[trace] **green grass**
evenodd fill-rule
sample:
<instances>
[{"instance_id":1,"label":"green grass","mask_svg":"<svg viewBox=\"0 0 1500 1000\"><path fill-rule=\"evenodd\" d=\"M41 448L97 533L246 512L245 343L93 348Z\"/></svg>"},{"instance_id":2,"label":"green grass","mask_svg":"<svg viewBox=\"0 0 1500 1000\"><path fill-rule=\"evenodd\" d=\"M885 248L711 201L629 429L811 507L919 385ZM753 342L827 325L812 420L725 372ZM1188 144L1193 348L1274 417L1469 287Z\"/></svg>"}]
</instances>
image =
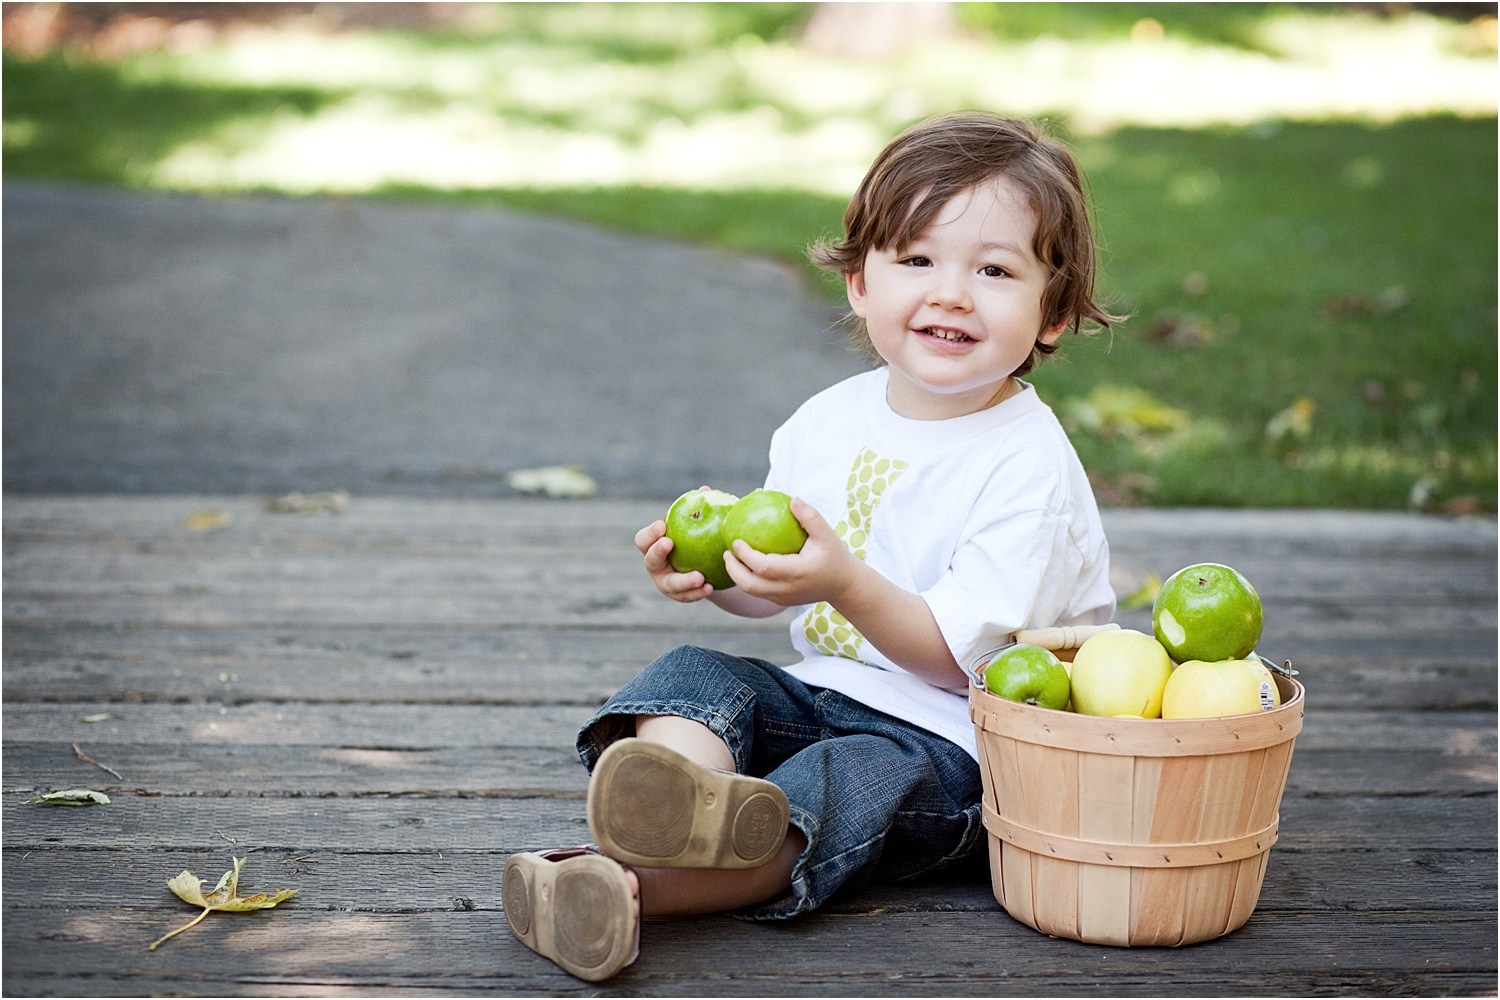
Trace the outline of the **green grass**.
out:
<instances>
[{"instance_id":1,"label":"green grass","mask_svg":"<svg viewBox=\"0 0 1500 1000\"><path fill-rule=\"evenodd\" d=\"M1359 120L1267 121L1244 127L1079 129L1071 138L1092 184L1103 247L1103 294L1129 320L1098 336L1073 339L1033 377L1071 428L1076 446L1109 503L1496 510L1496 119L1433 115L1380 124ZM871 74L830 111L765 69L830 71L794 46L806 7L799 4L606 7L603 21L572 4L475 7L491 22L467 32L373 33L281 43L203 53L154 52L106 63L76 51L4 59L5 176L211 191L353 192L380 198L498 206L770 256L804 270L813 293L838 298L839 286L805 265L806 246L838 231L847 191L797 173L689 184L657 180L554 184L541 179L578 135L603 142L606 154L638 154L663 120L706 131L686 148L713 148L714 122L742 122L772 159L800 167L807 130L836 125L855 135L885 135L922 110ZM538 143L524 184L384 177L366 181L265 172L297 157L256 150L266 136L315 126L325 114L394 145L433 141L437 164L463 155L442 133L406 131L455 114L459 130L507 122L500 150ZM1265 18L1284 15L1288 5L1228 4L1206 20L1199 5L965 5L964 23L1014 40L1035 34L1122 39L1141 18L1156 19L1170 37L1266 57ZM970 94L935 86L916 105L963 106ZM1341 30L1337 5L1298 13Z\"/></svg>"},{"instance_id":2,"label":"green grass","mask_svg":"<svg viewBox=\"0 0 1500 1000\"><path fill-rule=\"evenodd\" d=\"M1107 291L1133 318L1116 333L1069 346L1070 359L1044 368L1036 379L1055 396L1082 399L1099 383L1134 385L1189 415L1181 429L1155 434L1125 426L1110 441L1097 434L1078 437L1079 450L1094 468L1138 487L1141 498L1161 503L1399 507L1470 497L1490 511L1495 503L1496 351L1496 123L1430 118L1381 127L1347 123L1285 125L1257 130L1171 132L1128 130L1081 144L1080 155L1089 165L1105 242ZM1302 434L1267 435L1267 423L1302 398L1313 404Z\"/></svg>"},{"instance_id":3,"label":"green grass","mask_svg":"<svg viewBox=\"0 0 1500 1000\"><path fill-rule=\"evenodd\" d=\"M1070 423L1083 459L1113 502L1250 506L1432 507L1452 503L1493 511L1496 498L1496 158L1494 122L1433 118L1380 127L1350 123L1288 124L1251 130L1187 131L1127 130L1076 144L1093 188L1104 249L1103 296L1130 319L1109 332L1070 340L1033 378ZM843 199L800 192L628 188L429 192L396 189L385 194L502 206L763 254L803 266L807 243L839 230ZM1311 402L1310 416L1281 435L1268 434L1266 425L1301 399ZM1130 386L1148 395L1147 408L1111 405L1110 389ZM809 288L836 298L840 288L807 266ZM1164 406L1178 415L1151 419Z\"/></svg>"},{"instance_id":4,"label":"green grass","mask_svg":"<svg viewBox=\"0 0 1500 1000\"><path fill-rule=\"evenodd\" d=\"M277 113L307 115L337 99L341 95L305 86L200 86L169 79L136 78L121 67L52 53L35 61L6 55L3 65L5 175L138 185L148 180L153 165L177 147L214 128Z\"/></svg>"}]
</instances>

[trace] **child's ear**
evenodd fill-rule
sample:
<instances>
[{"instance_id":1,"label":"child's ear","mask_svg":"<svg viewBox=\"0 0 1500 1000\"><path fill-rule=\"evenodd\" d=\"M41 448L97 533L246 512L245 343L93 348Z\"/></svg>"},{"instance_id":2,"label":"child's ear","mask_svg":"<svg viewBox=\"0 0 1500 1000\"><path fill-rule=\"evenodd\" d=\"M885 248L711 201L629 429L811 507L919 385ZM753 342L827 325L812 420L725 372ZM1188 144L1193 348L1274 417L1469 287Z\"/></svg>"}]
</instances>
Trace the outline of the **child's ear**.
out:
<instances>
[{"instance_id":1,"label":"child's ear","mask_svg":"<svg viewBox=\"0 0 1500 1000\"><path fill-rule=\"evenodd\" d=\"M1064 318L1052 326L1043 328L1037 339L1039 343L1050 346L1057 341L1068 325L1068 319Z\"/></svg>"},{"instance_id":2,"label":"child's ear","mask_svg":"<svg viewBox=\"0 0 1500 1000\"><path fill-rule=\"evenodd\" d=\"M853 313L860 318L866 318L866 287L862 271L846 272L844 276L846 287L846 296Z\"/></svg>"}]
</instances>

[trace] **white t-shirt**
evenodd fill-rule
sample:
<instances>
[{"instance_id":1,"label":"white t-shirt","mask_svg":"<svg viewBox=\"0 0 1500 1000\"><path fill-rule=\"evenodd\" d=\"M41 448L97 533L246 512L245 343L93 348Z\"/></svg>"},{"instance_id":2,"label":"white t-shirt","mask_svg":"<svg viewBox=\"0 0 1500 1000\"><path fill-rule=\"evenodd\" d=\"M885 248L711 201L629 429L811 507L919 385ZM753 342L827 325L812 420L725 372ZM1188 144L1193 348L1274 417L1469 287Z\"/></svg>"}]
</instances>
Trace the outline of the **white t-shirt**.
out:
<instances>
[{"instance_id":1,"label":"white t-shirt","mask_svg":"<svg viewBox=\"0 0 1500 1000\"><path fill-rule=\"evenodd\" d=\"M925 598L957 662L966 668L1021 628L1104 623L1115 613L1107 545L1091 488L1062 426L1030 385L990 409L948 420L914 420L897 415L886 402L888 372L882 367L840 382L807 400L772 437L767 487L799 496L814 506L858 556L896 585ZM806 683L830 689L944 737L978 757L965 695L940 689L893 664L826 603L795 608L790 638L804 660L786 669Z\"/></svg>"}]
</instances>

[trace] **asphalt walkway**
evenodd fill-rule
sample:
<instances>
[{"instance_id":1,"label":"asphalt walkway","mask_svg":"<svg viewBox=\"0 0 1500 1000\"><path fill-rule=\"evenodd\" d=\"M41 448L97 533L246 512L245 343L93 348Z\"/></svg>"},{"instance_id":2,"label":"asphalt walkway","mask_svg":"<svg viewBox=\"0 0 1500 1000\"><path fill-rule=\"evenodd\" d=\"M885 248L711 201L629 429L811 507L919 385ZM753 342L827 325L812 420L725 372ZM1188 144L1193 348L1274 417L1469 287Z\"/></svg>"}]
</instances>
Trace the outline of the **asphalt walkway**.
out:
<instances>
[{"instance_id":1,"label":"asphalt walkway","mask_svg":"<svg viewBox=\"0 0 1500 1000\"><path fill-rule=\"evenodd\" d=\"M762 481L770 432L809 394L861 367L832 327L838 312L770 261L488 209L402 205L345 198L169 196L7 181L3 190L4 486L8 492L256 493L343 488L354 494L504 496L513 469L564 464L583 465L608 497L663 497L708 481L739 493Z\"/></svg>"}]
</instances>

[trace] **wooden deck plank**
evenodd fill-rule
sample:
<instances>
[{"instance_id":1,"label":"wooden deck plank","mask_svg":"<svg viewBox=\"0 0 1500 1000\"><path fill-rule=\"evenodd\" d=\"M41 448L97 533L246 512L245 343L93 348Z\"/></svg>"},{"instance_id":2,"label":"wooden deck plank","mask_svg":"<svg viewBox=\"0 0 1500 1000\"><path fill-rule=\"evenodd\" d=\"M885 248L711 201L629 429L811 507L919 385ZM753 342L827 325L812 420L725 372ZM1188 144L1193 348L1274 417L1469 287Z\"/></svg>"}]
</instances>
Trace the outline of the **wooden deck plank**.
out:
<instances>
[{"instance_id":1,"label":"wooden deck plank","mask_svg":"<svg viewBox=\"0 0 1500 1000\"><path fill-rule=\"evenodd\" d=\"M601 991L615 995L867 995L990 996L1010 994L1021 983L1050 995L1078 995L1102 979L1115 992L1146 996L1296 994L1310 986L1357 994L1421 993L1444 972L1459 985L1486 965L1464 942L1473 934L1495 931L1492 917L1435 910L1366 914L1358 923L1336 913L1259 913L1233 938L1244 959L1231 968L1210 964L1214 944L1178 950L1109 950L1043 937L999 914L948 913L816 914L798 923L793 948L782 931L715 916L691 922L648 923L641 936L644 959ZM288 911L212 918L155 953L142 945L193 913L185 907L168 916L129 909L32 918L8 937L6 976L7 983L69 967L78 978L133 979L142 992L190 987L197 976L223 977L225 959L232 956L252 980L278 979L297 993L300 982L419 983L441 990L455 982L523 995L577 990L580 983L558 980L548 964L513 941L499 911L401 913ZM1296 933L1338 942L1294 971L1272 961ZM925 954L921 967L895 967L890 942L922 940ZM192 972L185 977L166 969L180 964ZM1385 946L1392 937L1406 942L1403 950ZM1412 970L1412 955L1421 955L1422 970ZM1089 976L1064 970L1090 966Z\"/></svg>"},{"instance_id":2,"label":"wooden deck plank","mask_svg":"<svg viewBox=\"0 0 1500 1000\"><path fill-rule=\"evenodd\" d=\"M230 844L221 840L218 847L49 846L5 849L5 864L25 873L30 889L23 898L11 901L11 912L122 905L162 914L168 920L177 902L166 893L165 882L184 869L212 879L232 866L232 856L245 858L244 885L248 888L299 887L302 897L295 906L334 911L411 912L499 908L498 879L507 852L493 845L393 850ZM1330 855L1345 853L1354 838L1349 830L1344 844L1302 845L1290 834L1273 851L1271 870L1257 912L1284 910L1427 911L1438 898L1449 910L1482 913L1494 910L1495 854L1482 845L1460 848L1429 848L1414 844L1392 844L1340 857L1339 872L1360 877L1334 881L1330 867ZM830 906L832 912L863 914L882 912L1000 912L981 858L962 870L911 883L874 887ZM1408 865L1421 870L1420 887L1388 876Z\"/></svg>"},{"instance_id":3,"label":"wooden deck plank","mask_svg":"<svg viewBox=\"0 0 1500 1000\"><path fill-rule=\"evenodd\" d=\"M111 498L101 500L17 498L6 502L6 567L18 577L13 597L20 618L33 599L67 600L70 578L77 598L107 598L122 610L165 598L181 609L194 609L213 596L266 597L262 614L298 612L278 598L290 582L309 607L333 614L350 612L346 598L372 596L404 621L435 613L444 621L516 622L518 615L495 605L515 602L546 620L602 617L628 623L679 621L698 610L663 605L643 582L630 541L636 527L661 513L655 503L603 500L571 507L584 518L566 518L567 505L497 501L493 503L361 501L343 516L310 517L268 513L238 498L206 498L189 504L169 499ZM1479 597L1476 609L1494 622L1493 523L1351 513L1317 520L1317 533L1285 531L1285 525L1309 523L1299 512L1264 512L1236 520L1234 538L1210 531L1214 518L1202 512L1183 512L1179 525L1133 512L1107 511L1105 518L1116 560L1126 572L1168 573L1188 562L1213 560L1217 549L1234 552L1235 564L1253 579L1277 579L1281 585L1267 600L1297 604L1320 601L1353 613L1357 599L1403 600L1436 613L1462 595ZM554 588L584 580L611 581L622 597L647 598L629 607L600 607L597 594L578 602ZM223 530L192 533L181 519L203 507L233 514ZM494 587L503 584L520 588L496 603Z\"/></svg>"},{"instance_id":4,"label":"wooden deck plank","mask_svg":"<svg viewBox=\"0 0 1500 1000\"><path fill-rule=\"evenodd\" d=\"M551 749L510 746L403 748L315 745L291 741L283 745L194 743L88 743L87 754L126 776L126 782L99 781L99 773L79 764L68 743L4 741L4 781L5 789L32 792L93 783L152 788L170 787L187 794L277 795L464 794L542 794L549 790L581 792L587 779L577 760ZM1288 794L1468 795L1493 793L1496 779L1495 748L1459 753L1374 746L1364 749L1296 751L1296 773L1288 779Z\"/></svg>"},{"instance_id":5,"label":"wooden deck plank","mask_svg":"<svg viewBox=\"0 0 1500 1000\"><path fill-rule=\"evenodd\" d=\"M393 627L377 623L366 626L188 627L148 623L131 626L6 622L4 687L7 700L45 701L200 702L231 705L259 701L596 706L654 657L684 641L786 663L789 647L783 626L725 627L721 619L714 627L633 628L572 626L497 628L477 626ZM1311 621L1306 632L1288 633L1285 625L1266 651L1279 649L1303 671L1319 710L1382 708L1417 711L1496 706L1493 628L1457 632L1402 630L1402 639L1319 632ZM1117 617L1123 626L1149 630L1149 614L1126 610Z\"/></svg>"},{"instance_id":6,"label":"wooden deck plank","mask_svg":"<svg viewBox=\"0 0 1500 1000\"><path fill-rule=\"evenodd\" d=\"M98 540L81 537L7 541L6 564L17 577L15 593L7 595L21 618L36 601L64 601L58 611L70 619L114 621L90 611L85 599L105 600L112 611L176 608L178 614L208 613L210 599L234 596L246 605L218 609L224 621L233 621L230 610L250 621L309 620L313 611L347 621L355 599L375 599L383 611L400 611L392 623L427 620L520 623L574 618L635 625L679 620L697 610L647 601L655 592L640 586L639 560L627 537L595 534L593 547L548 552L521 546L473 546L470 552L450 552L436 540L423 549L353 546L331 549L295 545L297 539L226 532L220 537L170 539L158 542L121 538L118 550L100 552ZM1251 579L1286 578L1287 584L1266 599L1291 605L1311 602L1355 614L1362 610L1354 601L1389 605L1397 598L1434 613L1462 598L1495 596L1475 587L1474 571L1487 569L1481 555L1449 554L1435 564L1388 552L1354 561L1315 549L1287 553L1236 553L1236 562ZM1190 545L1164 543L1138 554L1114 553L1121 570L1165 575L1196 558ZM587 582L603 586L629 606L604 605L599 595L560 590ZM286 602L288 583L308 602L303 610Z\"/></svg>"},{"instance_id":7,"label":"wooden deck plank","mask_svg":"<svg viewBox=\"0 0 1500 1000\"><path fill-rule=\"evenodd\" d=\"M869 890L789 928L764 928L724 918L647 924L642 961L608 985L582 985L524 950L505 931L496 878L509 852L583 841L583 774L570 747L577 721L653 656L686 640L777 660L787 657L785 621L745 622L660 600L640 571L629 537L664 503L356 499L345 516L273 515L254 497L7 497L4 512L4 992L8 995L468 995L1061 995L1106 990L1117 995L1494 994L1496 983L1496 553L1493 521L1336 512L1106 511L1120 587L1211 558L1241 567L1262 590L1268 617L1262 651L1295 660L1309 688L1309 718L1297 747L1262 901L1247 927L1224 941L1173 952L1112 950L1041 937L1003 914L979 865L924 882ZM153 954L143 944L193 915L162 884L181 867L215 878L233 854L249 858L247 888L300 885L300 896L275 913L215 917ZM26 804L32 791L67 785L109 790L111 805L65 810ZM184 519L210 509L228 518L220 531L191 532ZM123 774L121 781L74 756L73 743ZM1149 628L1145 609L1124 609L1121 624Z\"/></svg>"},{"instance_id":8,"label":"wooden deck plank","mask_svg":"<svg viewBox=\"0 0 1500 1000\"><path fill-rule=\"evenodd\" d=\"M230 704L141 702L125 704L100 700L84 702L30 702L5 707L5 739L18 742L80 741L88 745L153 743L286 746L290 745L419 750L450 747L548 751L577 765L570 752L579 723L589 715L589 708L566 704L517 705L375 702L258 701ZM1369 709L1312 712L1296 742L1298 755L1327 750L1367 751L1372 745L1408 753L1481 754L1494 752L1494 710L1454 710L1443 714L1443 726L1435 726L1420 712L1395 713Z\"/></svg>"},{"instance_id":9,"label":"wooden deck plank","mask_svg":"<svg viewBox=\"0 0 1500 1000\"><path fill-rule=\"evenodd\" d=\"M587 841L581 794L556 790L539 796L410 794L286 796L273 797L117 791L109 807L63 808L20 807L30 793L6 793L6 850L81 848L125 848L148 843L163 848L353 851L491 851L505 853ZM1283 799L1281 839L1275 849L1365 852L1396 846L1467 851L1495 849L1495 802L1490 795L1368 795L1292 796ZM1349 886L1344 898L1357 898L1365 886Z\"/></svg>"}]
</instances>

